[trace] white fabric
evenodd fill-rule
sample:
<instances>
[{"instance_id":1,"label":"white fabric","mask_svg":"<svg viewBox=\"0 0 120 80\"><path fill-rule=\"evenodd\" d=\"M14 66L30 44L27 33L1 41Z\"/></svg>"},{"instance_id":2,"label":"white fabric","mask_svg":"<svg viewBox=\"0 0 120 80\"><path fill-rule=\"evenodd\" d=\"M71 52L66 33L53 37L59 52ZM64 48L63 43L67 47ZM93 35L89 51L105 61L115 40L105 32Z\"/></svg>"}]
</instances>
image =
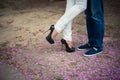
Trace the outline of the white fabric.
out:
<instances>
[{"instance_id":1,"label":"white fabric","mask_svg":"<svg viewBox=\"0 0 120 80\"><path fill-rule=\"evenodd\" d=\"M67 0L66 9L66 10L63 16L59 19L55 25L55 29L59 34L62 30L63 32L63 39L67 40L68 41L72 41L72 35L71 37L72 32L71 28L72 30L72 21L75 17L86 9L87 5L87 0Z\"/></svg>"}]
</instances>

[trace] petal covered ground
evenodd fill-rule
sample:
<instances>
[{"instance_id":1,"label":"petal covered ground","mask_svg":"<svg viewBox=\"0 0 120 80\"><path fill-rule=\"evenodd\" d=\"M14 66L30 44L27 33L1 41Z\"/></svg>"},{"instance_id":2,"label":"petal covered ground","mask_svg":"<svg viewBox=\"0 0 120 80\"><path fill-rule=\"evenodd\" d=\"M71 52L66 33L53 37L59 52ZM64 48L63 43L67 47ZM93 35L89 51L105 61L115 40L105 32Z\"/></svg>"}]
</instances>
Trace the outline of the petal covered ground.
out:
<instances>
[{"instance_id":1,"label":"petal covered ground","mask_svg":"<svg viewBox=\"0 0 120 80\"><path fill-rule=\"evenodd\" d=\"M50 32L43 34L49 27L52 23L54 24L60 17L64 12L64 7L60 7L59 5L61 5L65 6L64 1L62 2L56 2L54 6L52 5L36 9L20 10L6 10L2 11L0 18L0 63L4 63L8 64L21 71L25 76L30 78L32 80L120 80L120 75L119 77L120 71L120 44L118 36L117 38L112 35L111 34L112 30L107 29L104 39L104 52L101 54L91 57L85 57L84 58L83 53L87 51L76 51L72 53L68 53L64 50L65 49L61 50L61 46L60 39L62 38L62 34L58 35L55 41L55 44L51 45L45 40L46 35ZM80 45L81 45L87 42L87 36L85 24L85 16L86 15L82 14L77 17L76 18L73 23L73 43L76 48ZM115 26L120 24L116 24L118 19L111 15L115 14L113 13L109 14L105 14L106 24L108 26ZM113 23L115 22L115 25L113 24L110 25L109 17L110 17L114 20Z\"/></svg>"}]
</instances>

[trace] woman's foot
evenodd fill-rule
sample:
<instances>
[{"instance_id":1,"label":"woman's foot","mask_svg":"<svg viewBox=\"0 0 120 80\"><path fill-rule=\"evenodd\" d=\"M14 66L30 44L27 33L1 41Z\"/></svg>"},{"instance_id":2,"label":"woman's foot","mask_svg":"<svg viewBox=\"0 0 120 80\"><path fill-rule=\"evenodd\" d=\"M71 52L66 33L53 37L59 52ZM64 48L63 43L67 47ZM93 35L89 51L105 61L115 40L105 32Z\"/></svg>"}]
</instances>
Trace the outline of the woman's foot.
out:
<instances>
[{"instance_id":1,"label":"woman's foot","mask_svg":"<svg viewBox=\"0 0 120 80\"><path fill-rule=\"evenodd\" d=\"M61 43L65 45L67 53L68 52L74 52L75 50L74 46L73 48L72 46L72 42L71 41L67 41L63 39L61 39Z\"/></svg>"},{"instance_id":2,"label":"woman's foot","mask_svg":"<svg viewBox=\"0 0 120 80\"><path fill-rule=\"evenodd\" d=\"M49 31L50 29L50 32L46 38L46 39L50 44L54 44L54 39L58 33L57 32L55 29L54 25L51 25Z\"/></svg>"},{"instance_id":3,"label":"woman's foot","mask_svg":"<svg viewBox=\"0 0 120 80\"><path fill-rule=\"evenodd\" d=\"M54 25L51 25L49 31L50 29L50 32L46 38L46 39L50 44L54 44L54 41L51 36L53 32L54 29Z\"/></svg>"}]
</instances>

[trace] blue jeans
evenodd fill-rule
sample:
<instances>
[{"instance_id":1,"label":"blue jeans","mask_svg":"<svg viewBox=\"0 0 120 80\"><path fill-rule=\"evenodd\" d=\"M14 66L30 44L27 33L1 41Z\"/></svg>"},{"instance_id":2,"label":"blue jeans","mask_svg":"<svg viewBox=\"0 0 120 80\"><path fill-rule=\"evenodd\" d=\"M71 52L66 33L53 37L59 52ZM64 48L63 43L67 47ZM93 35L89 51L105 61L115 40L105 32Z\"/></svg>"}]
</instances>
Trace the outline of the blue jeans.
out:
<instances>
[{"instance_id":1,"label":"blue jeans","mask_svg":"<svg viewBox=\"0 0 120 80\"><path fill-rule=\"evenodd\" d=\"M103 48L102 43L103 45L104 30L104 13L103 4L103 0L88 0L87 4L87 8L85 12L86 16L87 31L88 33L88 40L89 42L88 43L92 46L98 48Z\"/></svg>"}]
</instances>

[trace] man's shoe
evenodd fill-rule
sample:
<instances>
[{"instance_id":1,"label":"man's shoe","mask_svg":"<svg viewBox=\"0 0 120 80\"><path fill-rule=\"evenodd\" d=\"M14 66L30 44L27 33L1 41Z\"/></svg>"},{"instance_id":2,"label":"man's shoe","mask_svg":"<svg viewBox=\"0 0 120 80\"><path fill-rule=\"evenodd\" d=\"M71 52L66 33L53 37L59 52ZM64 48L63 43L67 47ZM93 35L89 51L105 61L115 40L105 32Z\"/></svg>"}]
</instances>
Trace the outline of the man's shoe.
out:
<instances>
[{"instance_id":1,"label":"man's shoe","mask_svg":"<svg viewBox=\"0 0 120 80\"><path fill-rule=\"evenodd\" d=\"M88 43L84 45L78 47L77 50L84 50L92 48L92 46Z\"/></svg>"},{"instance_id":2,"label":"man's shoe","mask_svg":"<svg viewBox=\"0 0 120 80\"><path fill-rule=\"evenodd\" d=\"M84 56L93 56L99 54L103 52L103 49L98 49L94 47L88 51L85 53L84 52Z\"/></svg>"}]
</instances>

